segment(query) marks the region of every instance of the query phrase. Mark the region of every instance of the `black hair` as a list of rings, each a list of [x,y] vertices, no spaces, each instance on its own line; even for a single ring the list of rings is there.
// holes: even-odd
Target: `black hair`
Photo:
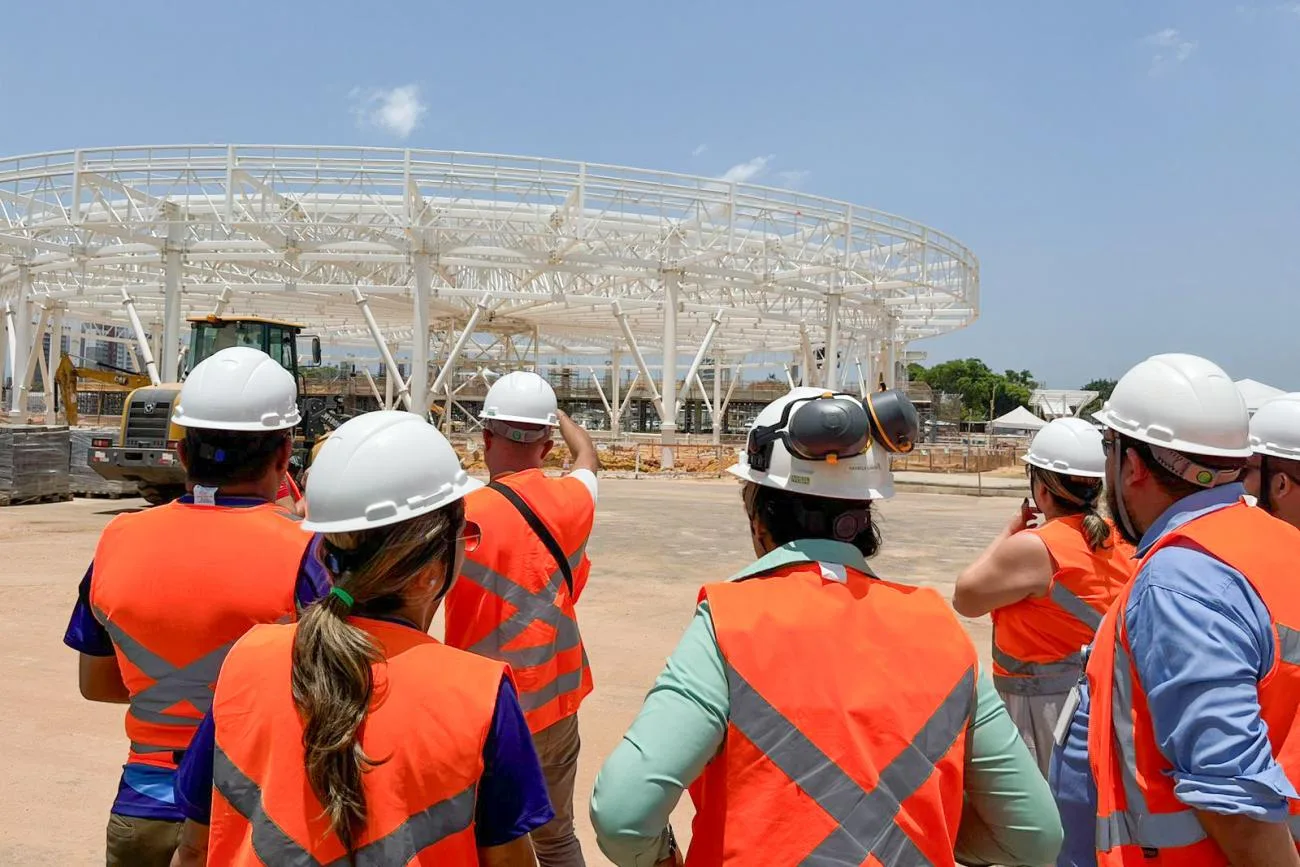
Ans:
[[[800,539],[829,539],[853,544],[867,558],[874,556],[879,549],[882,539],[873,519],[870,500],[833,499],[777,489],[748,482],[742,491],[747,514],[765,529],[778,546]]]
[[[285,442],[291,442],[292,430],[264,432],[238,432],[193,428],[186,428],[184,442],[187,478],[194,484],[212,487],[218,487],[254,481],[265,475],[272,466],[279,450]]]

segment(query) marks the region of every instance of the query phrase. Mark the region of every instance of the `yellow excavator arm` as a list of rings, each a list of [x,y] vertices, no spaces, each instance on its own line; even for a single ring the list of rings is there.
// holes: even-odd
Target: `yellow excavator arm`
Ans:
[[[79,417],[77,408],[78,380],[84,380],[118,387],[111,390],[129,391],[152,384],[147,374],[137,374],[77,367],[66,353],[62,357],[53,377],[61,392],[63,406],[69,426],[77,426]]]

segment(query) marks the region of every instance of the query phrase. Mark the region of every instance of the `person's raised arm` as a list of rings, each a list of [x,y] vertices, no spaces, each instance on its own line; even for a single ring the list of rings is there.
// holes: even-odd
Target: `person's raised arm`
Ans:
[[[955,586],[952,604],[957,613],[967,617],[978,617],[998,608],[1013,604],[1026,598],[1044,595],[1050,588],[1054,568],[1046,546],[1035,534],[1024,533],[1027,517],[1023,508],[972,564],[960,573]]]
[[[563,411],[557,411],[560,434],[570,453],[573,469],[585,469],[593,473],[600,469],[600,460],[595,446],[589,433],[575,422]]]

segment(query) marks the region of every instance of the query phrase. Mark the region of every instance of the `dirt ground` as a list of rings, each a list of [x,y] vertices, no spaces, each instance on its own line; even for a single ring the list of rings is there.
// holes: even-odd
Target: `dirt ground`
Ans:
[[[103,863],[104,827],[126,750],[121,707],[82,701],[76,688],[76,654],[60,643],[79,581],[93,553],[99,530],[117,513],[142,506],[139,501],[79,500],[70,503],[0,508],[0,605],[5,641],[2,662],[10,677],[9,695],[0,706],[0,752],[5,770],[0,779],[0,865],[91,865]],[[729,481],[604,479],[601,487],[596,530],[588,550],[593,562],[592,579],[578,607],[597,687],[580,714],[584,748],[578,778],[578,826],[589,864],[606,863],[594,845],[585,805],[599,766],[621,737],[692,613],[699,584],[726,577],[753,560],[736,484]],[[903,492],[881,506],[880,523],[885,543],[873,566],[884,577],[932,586],[948,596],[956,573],[996,534],[1018,504],[1005,499]],[[966,624],[987,663],[990,624],[983,618]],[[689,805],[676,812],[673,824],[683,839],[689,836]]]

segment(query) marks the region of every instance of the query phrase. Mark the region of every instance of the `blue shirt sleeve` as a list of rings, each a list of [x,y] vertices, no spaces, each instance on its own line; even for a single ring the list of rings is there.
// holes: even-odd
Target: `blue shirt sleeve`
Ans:
[[[200,824],[209,825],[211,820],[211,799],[215,742],[215,729],[211,709],[202,720],[178,768],[175,778],[175,802],[186,818]]]
[[[295,603],[299,612],[327,594],[331,585],[329,575],[317,554],[323,538],[322,534],[315,534],[305,551],[301,562],[295,589]]]
[[[68,624],[63,641],[67,646],[86,655],[105,657],[114,655],[114,649],[108,632],[94,616],[89,600],[91,583],[94,565],[93,561],[86,571],[78,589],[78,598]]]
[[[1274,650],[1270,615],[1258,595],[1242,574],[1194,548],[1172,547],[1158,551],[1145,565],[1126,611],[1126,626],[1138,676],[1146,692],[1158,747],[1173,766],[1174,796],[1190,807],[1217,813],[1246,815],[1261,821],[1278,822],[1287,820],[1288,799],[1300,797],[1273,756],[1258,699],[1258,683],[1271,669]]]
[[[498,694],[496,707],[484,750],[484,768],[478,792],[476,811],[476,843],[481,848],[503,845],[527,834],[551,821],[554,815],[539,760],[514,688],[507,679],[503,679]]]

